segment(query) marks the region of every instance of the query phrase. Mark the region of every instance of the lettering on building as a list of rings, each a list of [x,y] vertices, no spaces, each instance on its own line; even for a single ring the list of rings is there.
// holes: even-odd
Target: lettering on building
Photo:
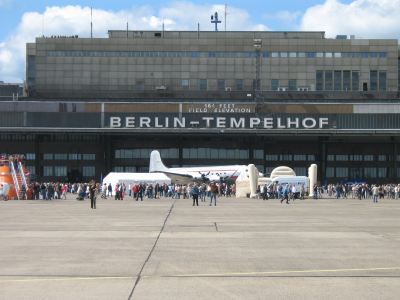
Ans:
[[[143,116],[128,116],[124,117],[112,116],[109,123],[109,128],[138,128],[142,129],[149,128],[155,129],[160,128],[191,128],[222,129],[323,129],[329,127],[329,119],[325,117],[316,118],[308,117],[235,117],[213,116],[208,116],[200,117],[195,120],[184,117],[165,117]]]

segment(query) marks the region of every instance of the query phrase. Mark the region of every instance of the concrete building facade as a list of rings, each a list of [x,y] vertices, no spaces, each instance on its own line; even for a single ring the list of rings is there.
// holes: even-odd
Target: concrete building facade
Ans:
[[[326,39],[323,32],[220,32],[144,31],[109,31],[109,38],[37,38],[35,43],[27,45],[27,84],[30,95],[42,97],[113,98],[131,98],[140,93],[154,91],[172,92],[177,91],[250,91],[254,90],[277,91],[381,91],[398,91],[398,41],[394,39],[390,40],[354,39]]]
[[[268,174],[275,166],[286,165],[291,167],[300,175],[305,175],[311,162],[318,164],[318,180],[323,183],[354,180],[374,182],[397,182],[400,175],[400,141],[399,48],[397,40],[347,39],[327,39],[323,32],[212,32],[154,31],[109,31],[109,38],[42,37],[27,45],[26,90],[29,96],[15,101],[0,101],[0,153],[21,153],[26,155],[28,167],[38,180],[79,180],[99,179],[110,171],[147,172],[150,151],[157,148],[168,166],[178,166],[237,164],[255,163],[259,170]]]

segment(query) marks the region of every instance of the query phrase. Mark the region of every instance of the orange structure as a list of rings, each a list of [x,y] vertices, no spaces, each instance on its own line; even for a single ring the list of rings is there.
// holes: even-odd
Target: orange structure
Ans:
[[[20,199],[21,189],[22,185],[27,185],[27,174],[26,169],[22,165],[20,161],[16,161],[15,166],[13,161],[8,160],[10,159],[4,158],[0,158],[0,199],[1,197],[7,200]]]

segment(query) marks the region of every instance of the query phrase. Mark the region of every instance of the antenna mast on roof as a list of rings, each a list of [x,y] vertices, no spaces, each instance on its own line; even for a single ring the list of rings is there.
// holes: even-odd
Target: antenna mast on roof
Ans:
[[[91,38],[93,38],[93,29],[92,14],[92,6],[91,8]]]
[[[226,32],[227,20],[227,4],[225,4],[224,19],[224,28]]]

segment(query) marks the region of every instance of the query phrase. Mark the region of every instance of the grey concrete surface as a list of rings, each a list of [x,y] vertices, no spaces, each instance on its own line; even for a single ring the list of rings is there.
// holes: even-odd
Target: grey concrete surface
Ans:
[[[296,201],[288,205],[272,200],[221,198],[216,207],[200,202],[200,207],[193,207],[190,200],[155,199],[137,202],[130,199],[122,201],[98,199],[97,210],[91,210],[89,201],[75,201],[71,195],[68,200],[36,201],[0,201],[0,299],[382,299],[398,299],[400,292],[400,200],[384,200],[375,205],[371,200],[333,199]]]

